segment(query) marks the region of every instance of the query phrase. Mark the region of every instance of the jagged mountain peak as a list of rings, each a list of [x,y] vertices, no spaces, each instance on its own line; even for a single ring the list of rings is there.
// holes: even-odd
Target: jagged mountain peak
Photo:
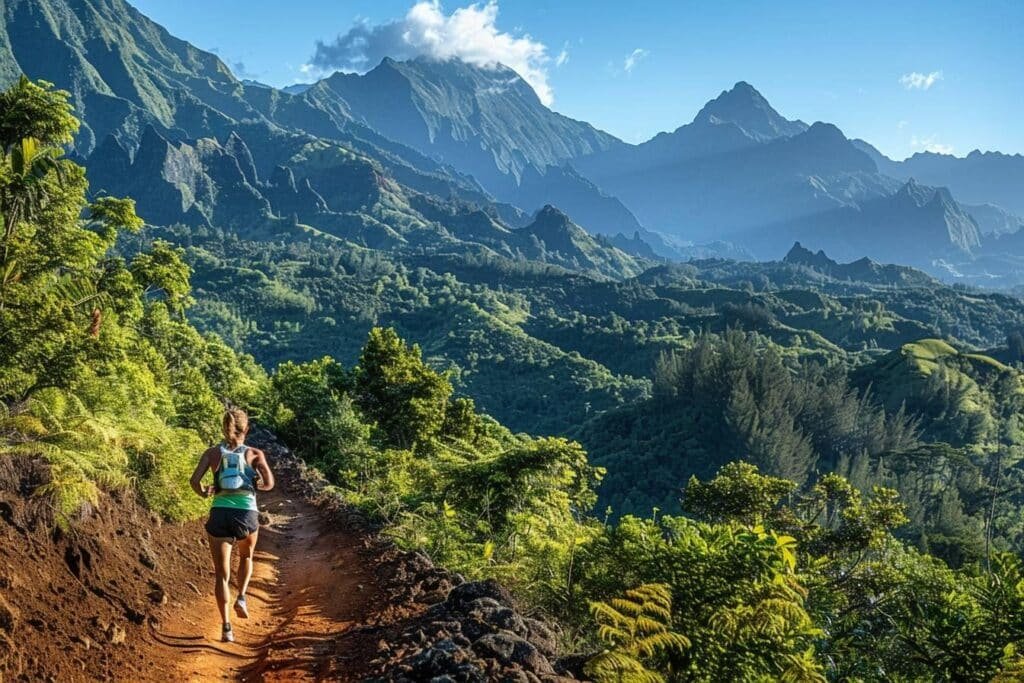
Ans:
[[[747,135],[756,140],[763,141],[781,137],[788,137],[798,134],[806,129],[807,125],[801,121],[790,121],[777,112],[763,95],[747,82],[739,81],[729,90],[724,91],[717,97],[706,104],[694,119],[694,123],[716,125],[732,123],[742,129]]]
[[[519,201],[524,183],[581,156],[623,145],[621,141],[587,124],[558,114],[545,107],[528,83],[513,70],[503,65],[478,66],[456,59],[442,61],[420,58],[403,61],[387,58],[367,74],[334,74],[300,96],[346,113],[356,122],[471,176],[499,200],[512,203]],[[563,178],[569,186],[551,199],[574,214],[600,201],[599,191],[580,180],[572,182]],[[592,230],[614,232],[613,225],[589,225]],[[540,202],[520,206],[530,212],[540,206]]]
[[[915,206],[919,207],[924,206],[933,200],[936,196],[936,189],[919,183],[912,177],[906,181],[894,195],[895,199],[903,201],[909,201]]]
[[[569,216],[554,206],[547,204],[537,211],[534,217],[533,225],[547,229],[558,230],[570,230],[575,227]]]
[[[538,210],[531,224],[514,232],[530,238],[536,245],[526,248],[531,258],[542,257],[548,260],[553,253],[562,262],[573,267],[609,275],[625,273],[638,274],[642,269],[640,263],[604,238],[591,236],[559,209],[549,204]],[[538,249],[538,254],[531,253],[529,249]]]
[[[835,279],[855,281],[883,285],[896,285],[931,286],[938,283],[932,277],[912,267],[879,263],[865,256],[847,263],[841,263],[829,257],[824,250],[819,249],[816,253],[804,247],[798,240],[783,260],[784,263],[803,266]]]
[[[793,246],[784,258],[782,262],[809,266],[817,268],[830,268],[838,265],[837,262],[828,257],[824,251],[819,249],[816,253],[802,245],[800,241],[795,241]]]
[[[421,56],[406,60],[396,60],[387,56],[374,68],[361,77],[373,83],[400,78],[408,82],[412,88],[455,90],[466,96],[485,97],[500,95],[510,95],[523,100],[531,107],[544,107],[531,86],[513,69],[499,62],[487,65],[476,65],[457,58],[442,59]],[[343,78],[359,77],[352,74],[342,74]]]

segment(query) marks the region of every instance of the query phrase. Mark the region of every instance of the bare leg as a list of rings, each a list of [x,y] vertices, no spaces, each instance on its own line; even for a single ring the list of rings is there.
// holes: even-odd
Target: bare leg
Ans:
[[[236,581],[239,595],[245,597],[253,571],[253,558],[258,538],[258,530],[238,542],[239,566],[238,572],[236,576]]]
[[[232,539],[216,538],[210,536],[209,540],[215,573],[215,595],[223,624],[230,624],[229,609],[229,591]]]

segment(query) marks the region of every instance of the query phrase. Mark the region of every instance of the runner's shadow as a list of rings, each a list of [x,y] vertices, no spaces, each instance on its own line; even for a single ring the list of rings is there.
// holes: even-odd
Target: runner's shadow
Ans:
[[[248,660],[256,656],[255,652],[246,654],[237,652],[206,642],[205,636],[166,634],[159,631],[150,623],[150,635],[154,640],[162,645],[190,653],[196,653],[204,651],[211,651],[229,657]]]

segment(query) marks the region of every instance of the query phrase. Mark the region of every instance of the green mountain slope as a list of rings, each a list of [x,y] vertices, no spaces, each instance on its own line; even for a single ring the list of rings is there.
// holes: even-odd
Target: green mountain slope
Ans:
[[[223,133],[232,119],[260,117],[257,111],[244,100],[244,88],[218,58],[174,37],[122,0],[14,0],[4,3],[0,39],[0,71],[6,85],[23,73],[50,81],[72,92],[74,105],[85,123],[75,147],[86,155],[109,134],[135,140],[147,124],[194,135]]]

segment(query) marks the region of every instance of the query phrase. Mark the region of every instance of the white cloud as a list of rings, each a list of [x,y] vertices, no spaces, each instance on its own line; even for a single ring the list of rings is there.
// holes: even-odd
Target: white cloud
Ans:
[[[638,63],[648,57],[650,53],[648,49],[636,48],[628,55],[626,57],[623,63],[623,69],[627,74],[631,73]]]
[[[457,59],[485,68],[493,68],[500,64],[510,67],[532,86],[541,101],[548,106],[554,101],[553,91],[548,81],[548,66],[552,60],[545,45],[524,33],[518,35],[499,30],[497,26],[498,0],[490,0],[485,4],[473,4],[445,13],[438,0],[423,0],[413,5],[402,19],[375,26],[361,18],[346,32],[330,42],[318,41],[309,65],[311,71],[321,75],[334,70],[364,72],[374,67],[385,57],[402,60],[421,56],[441,61]],[[563,64],[569,57],[565,49],[555,60],[556,65]]]
[[[925,74],[918,72],[913,72],[904,74],[900,77],[899,81],[904,88],[908,90],[928,90],[937,82],[943,79],[943,72],[940,70]]]
[[[916,151],[924,151],[949,155],[954,153],[954,147],[950,145],[941,143],[936,140],[936,136],[919,137],[915,135],[911,137],[911,147]]]
[[[556,67],[560,67],[567,63],[570,57],[568,49],[569,42],[567,41],[555,59],[555,63]]]

